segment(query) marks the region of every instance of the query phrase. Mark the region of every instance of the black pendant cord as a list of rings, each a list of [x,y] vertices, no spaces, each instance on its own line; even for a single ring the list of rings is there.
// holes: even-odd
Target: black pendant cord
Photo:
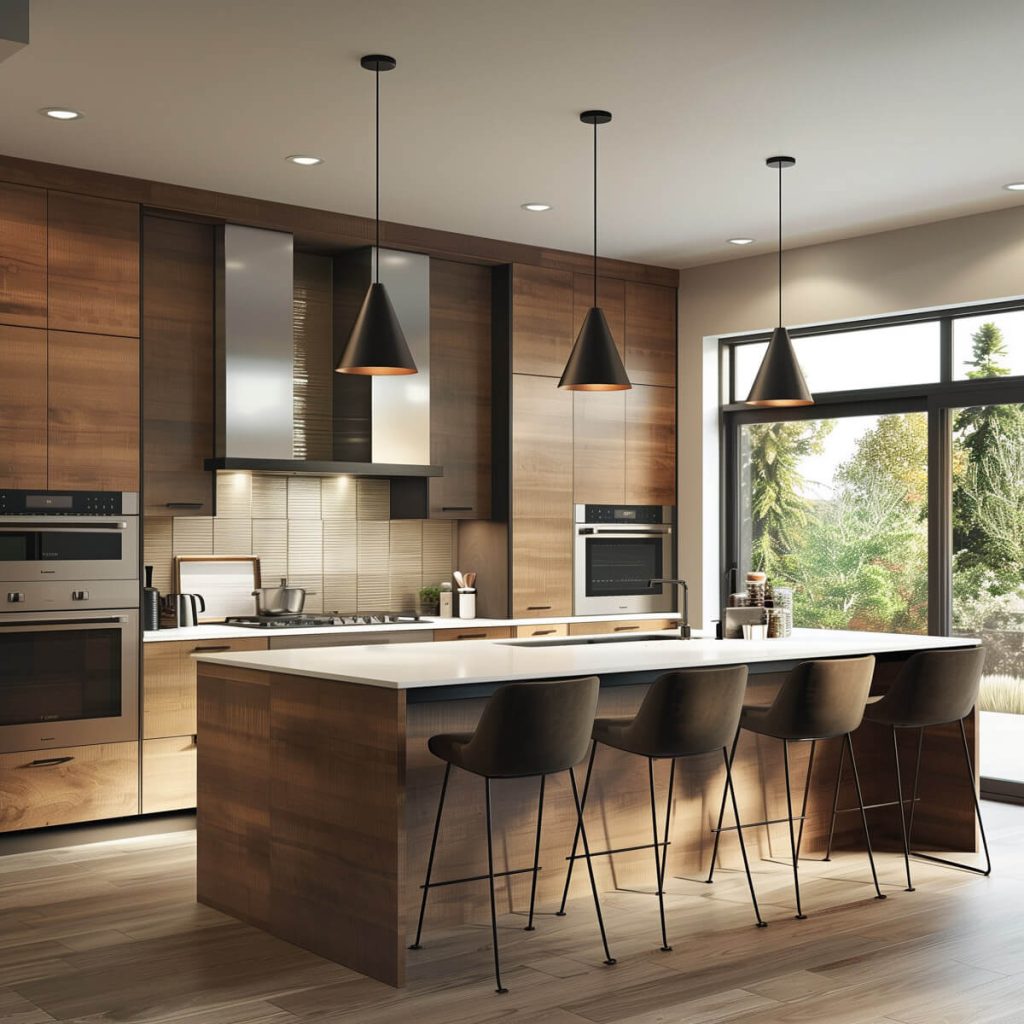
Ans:
[[[778,165],[778,251],[777,255],[778,269],[778,326],[783,326],[782,293],[782,270],[783,248],[782,238],[783,212],[783,200],[782,181],[783,165],[781,160]]]
[[[594,131],[593,142],[593,306],[597,308],[598,282],[598,241],[597,237],[598,227],[598,163],[597,140],[598,126],[596,120],[593,126]]]
[[[375,73],[375,90],[376,94],[375,117],[375,242],[374,265],[374,282],[379,283],[380,216],[380,66],[378,62]]]

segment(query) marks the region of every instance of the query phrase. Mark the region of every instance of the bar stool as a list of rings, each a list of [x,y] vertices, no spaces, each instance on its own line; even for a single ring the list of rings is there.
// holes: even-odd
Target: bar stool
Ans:
[[[799,845],[794,829],[795,820],[800,820],[802,834],[814,756],[817,741],[842,737],[844,749],[848,747],[864,830],[868,856],[877,899],[886,899],[879,887],[862,793],[850,735],[861,723],[870,690],[875,662],[874,655],[862,657],[804,662],[792,670],[770,706],[744,706],[740,720],[740,729],[781,740],[783,745],[787,806],[787,818],[748,823],[738,829],[766,826],[788,820],[791,848],[797,919],[803,920],[799,883],[798,858]],[[800,816],[794,816],[789,757],[790,742],[812,742]],[[723,795],[708,881],[713,882],[725,806]],[[740,734],[737,730],[730,761],[734,758]]]
[[[573,767],[585,758],[597,707],[599,681],[597,677],[534,683],[511,683],[500,686],[487,701],[474,733],[438,734],[428,740],[429,751],[446,763],[429,855],[415,942],[408,949],[419,949],[428,894],[432,887],[488,879],[489,886],[496,992],[507,993],[501,982],[494,884],[495,877],[532,872],[530,911],[526,930],[532,931],[539,859],[545,783],[547,775],[568,772],[585,851],[589,847],[582,827],[581,804]],[[484,778],[488,867],[488,874],[436,882],[430,881],[450,771],[453,766]],[[536,838],[533,868],[494,872],[491,812],[491,779],[540,777]],[[616,963],[609,950],[593,870],[589,872],[595,908],[607,965]]]
[[[663,888],[671,821],[673,784],[677,759],[721,751],[727,772],[722,800],[730,793],[737,824],[740,820],[733,787],[728,746],[735,736],[743,704],[748,672],[746,665],[721,668],[678,670],[661,675],[650,687],[634,718],[599,718],[594,723],[593,738],[581,804],[585,809],[598,744],[647,758],[648,765],[653,843],[603,851],[588,851],[584,836],[584,856],[592,872],[590,858],[651,848],[654,852],[663,952],[672,950],[667,938]],[[665,759],[671,760],[664,831],[659,839],[654,777],[654,762]],[[737,831],[758,928],[766,926],[759,911],[741,829]],[[559,914],[563,916],[583,823],[581,814],[572,849]]]
[[[919,652],[910,657],[886,694],[869,702],[865,710],[865,719],[890,728],[892,733],[897,799],[873,807],[899,806],[908,892],[914,891],[910,865],[911,856],[987,876],[991,873],[991,861],[975,783],[975,777],[964,721],[977,704],[985,653],[982,647],[968,649]],[[967,774],[984,849],[986,864],[984,869],[948,859],[911,851],[914,817],[917,803],[924,732],[928,727],[959,723]],[[910,824],[908,829],[898,743],[899,729],[918,729],[917,753],[910,807]],[[837,807],[844,766],[841,756],[837,774],[826,860],[830,858],[837,814],[851,809]]]

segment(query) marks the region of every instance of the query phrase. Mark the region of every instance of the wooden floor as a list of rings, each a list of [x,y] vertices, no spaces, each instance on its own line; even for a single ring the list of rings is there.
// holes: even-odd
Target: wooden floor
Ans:
[[[393,990],[194,903],[194,834],[180,833],[0,858],[0,1021],[7,1023],[177,1021],[193,1024],[297,1024],[303,1022],[443,1024],[502,1021],[518,1024],[672,1024],[679,1022],[879,1024],[1019,1024],[1024,1021],[1024,808],[985,804],[996,874],[988,879],[920,864],[916,868],[917,893],[902,892],[902,859],[888,853],[878,857],[889,900],[873,901],[864,856],[845,853],[829,864],[809,861],[802,864],[807,921],[792,920],[791,873],[784,861],[757,860],[756,881],[769,929],[754,929],[742,874],[726,871],[712,887],[679,877],[667,881],[671,953],[659,952],[656,899],[649,893],[619,891],[607,894],[604,904],[616,967],[602,966],[591,904],[578,899],[564,919],[545,914],[532,934],[522,931],[523,916],[506,912],[500,921],[508,996],[492,993],[489,922],[436,933],[427,922],[423,951],[413,954],[408,987]]]

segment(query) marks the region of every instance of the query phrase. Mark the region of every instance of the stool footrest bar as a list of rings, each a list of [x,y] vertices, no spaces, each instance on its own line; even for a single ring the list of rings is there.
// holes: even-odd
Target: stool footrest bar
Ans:
[[[725,826],[710,829],[712,833],[731,831],[735,831],[739,829],[745,829],[789,822],[790,818],[784,818],[742,823],[741,825]],[[806,815],[794,815],[792,821],[798,821],[805,820]]]
[[[893,800],[891,801],[883,802],[865,805],[864,810],[869,810],[887,807],[892,807],[899,806],[900,800]],[[850,813],[860,813],[860,807],[852,807],[850,808],[836,808],[835,814]],[[906,804],[922,802],[920,796],[915,798],[905,798],[902,802]]]
[[[664,842],[645,844],[621,848],[598,851],[590,851],[589,857],[595,857],[637,851],[672,845],[670,841]],[[586,859],[587,854],[575,854],[564,857],[566,861],[571,861],[582,859]]]
[[[479,875],[447,880],[436,882],[430,882],[429,884],[420,886],[421,889],[447,886],[469,882],[487,880],[491,877],[487,873]],[[531,873],[535,870],[532,866],[527,868],[495,872],[493,876],[495,878],[526,873]],[[538,872],[544,869],[541,867],[537,867]]]

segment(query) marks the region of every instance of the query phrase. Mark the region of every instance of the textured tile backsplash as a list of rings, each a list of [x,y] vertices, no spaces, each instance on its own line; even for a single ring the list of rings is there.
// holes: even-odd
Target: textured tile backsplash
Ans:
[[[340,477],[311,478],[254,475],[243,471],[217,474],[217,517],[147,518],[144,522],[145,563],[154,565],[154,584],[163,594],[173,590],[173,556],[191,554],[260,555],[263,582],[272,583],[282,576],[316,593],[308,595],[304,611],[370,611],[415,609],[418,588],[451,579],[456,547],[456,522],[421,520],[389,520],[389,481]]]

